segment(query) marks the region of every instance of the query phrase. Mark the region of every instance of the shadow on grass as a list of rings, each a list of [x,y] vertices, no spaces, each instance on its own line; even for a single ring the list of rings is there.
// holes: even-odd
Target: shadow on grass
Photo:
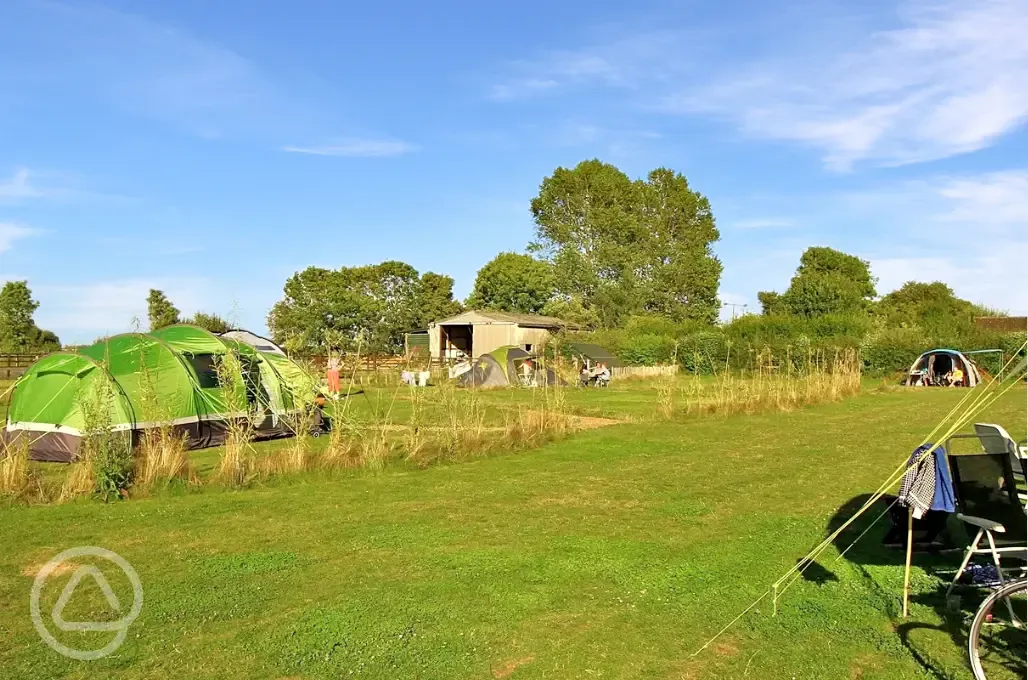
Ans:
[[[882,601],[896,604],[888,606],[901,642],[913,659],[933,678],[946,679],[952,677],[950,673],[940,669],[938,661],[932,659],[927,647],[918,644],[917,632],[945,634],[963,659],[965,669],[970,669],[966,651],[970,622],[987,591],[971,586],[958,586],[952,598],[947,598],[946,591],[962,556],[962,546],[966,539],[962,526],[948,513],[930,512],[923,519],[913,521],[912,563],[939,581],[932,591],[912,594],[910,602],[932,609],[941,623],[936,624],[899,618],[898,603],[895,593],[887,592],[866,567],[879,566],[895,567],[898,571],[904,567],[907,533],[907,509],[896,504],[889,508],[895,497],[887,496],[875,502],[857,521],[845,529],[833,541],[834,546],[861,575],[873,593],[882,597]],[[853,498],[837,510],[825,528],[829,536],[844,525],[870,498],[870,494],[864,494]]]

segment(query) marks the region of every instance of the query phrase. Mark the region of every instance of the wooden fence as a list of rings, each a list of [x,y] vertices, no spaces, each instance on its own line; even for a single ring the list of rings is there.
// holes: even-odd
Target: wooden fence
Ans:
[[[633,377],[655,377],[672,375],[676,375],[679,371],[679,366],[676,364],[673,365],[612,367],[612,377],[615,379]]]
[[[12,380],[21,376],[29,366],[39,358],[38,355],[30,354],[0,354],[0,379],[8,380]]]

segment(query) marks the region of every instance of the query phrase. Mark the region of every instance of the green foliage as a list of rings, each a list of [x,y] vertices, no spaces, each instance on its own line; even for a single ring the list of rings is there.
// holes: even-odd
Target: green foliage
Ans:
[[[453,292],[454,281],[452,277],[431,272],[426,272],[421,277],[421,287],[418,295],[417,310],[418,318],[417,327],[424,327],[430,322],[446,318],[459,313],[462,309],[461,303],[454,299]]]
[[[26,281],[8,281],[0,291],[0,353],[44,353],[60,349],[60,341],[54,333],[38,328],[35,324],[33,317],[40,304],[33,299]]]
[[[901,288],[886,295],[876,304],[875,313],[882,318],[887,326],[899,328],[918,327],[932,334],[941,334],[966,332],[971,328],[978,309],[971,303],[956,297],[951,289],[943,282],[923,283],[910,281],[904,284]]]
[[[147,299],[149,327],[151,331],[166,327],[180,322],[179,311],[168,298],[163,291],[155,289],[150,289]]]
[[[765,315],[788,314],[810,318],[828,314],[853,314],[868,310],[875,295],[875,279],[871,276],[869,263],[854,256],[826,247],[810,247],[802,254],[800,264],[785,293],[762,292],[758,294]]]
[[[226,321],[216,314],[209,314],[202,312],[196,312],[191,318],[186,320],[186,323],[198,326],[216,334],[224,333],[231,330],[231,326]]]
[[[472,293],[467,302],[468,308],[491,309],[511,312],[540,313],[554,295],[554,281],[552,267],[548,262],[535,259],[529,255],[507,252],[501,253],[479,270]]]
[[[130,486],[132,479],[133,463],[130,439],[126,432],[115,432],[113,428],[113,418],[117,396],[112,381],[100,376],[91,381],[89,389],[78,399],[83,418],[83,458],[91,465],[95,482],[95,493],[105,502],[119,498],[124,490]]]
[[[434,318],[450,315],[459,308],[452,298],[452,278],[430,273],[420,278],[418,272],[407,263],[388,261],[377,265],[341,268],[337,270],[310,267],[291,276],[285,284],[284,298],[273,307],[267,320],[274,340],[293,351],[302,354],[324,353],[330,349],[351,350],[363,341],[364,352],[395,353],[403,350],[403,333],[422,326]]]
[[[602,327],[616,327],[632,313],[658,313],[676,320],[696,320],[712,324],[718,313],[717,291],[722,267],[710,246],[720,238],[707,199],[690,188],[685,177],[662,167],[651,172],[645,180],[634,181],[613,165],[590,159],[572,169],[558,168],[542,182],[538,196],[530,204],[536,224],[536,241],[529,247],[553,264],[556,291],[564,299],[578,299]]]

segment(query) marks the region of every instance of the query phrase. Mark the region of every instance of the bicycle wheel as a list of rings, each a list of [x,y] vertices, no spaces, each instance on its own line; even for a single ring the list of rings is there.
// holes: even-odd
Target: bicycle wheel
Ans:
[[[1028,670],[1028,639],[1026,635],[1025,622],[1028,618],[1028,580],[1019,580],[1006,584],[991,594],[980,606],[971,625],[968,643],[970,662],[976,680],[1006,680],[1010,678],[1024,679]]]

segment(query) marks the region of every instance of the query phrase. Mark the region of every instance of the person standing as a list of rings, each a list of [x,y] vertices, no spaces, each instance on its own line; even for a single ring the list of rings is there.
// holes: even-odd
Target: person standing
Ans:
[[[336,396],[341,392],[340,375],[340,362],[338,357],[329,357],[327,364],[326,376],[328,384],[328,391]]]

